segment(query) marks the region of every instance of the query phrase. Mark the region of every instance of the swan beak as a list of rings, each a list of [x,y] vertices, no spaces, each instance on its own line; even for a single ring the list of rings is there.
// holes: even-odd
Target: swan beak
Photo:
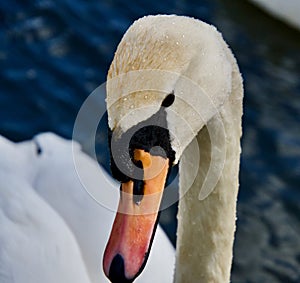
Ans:
[[[148,257],[158,221],[158,214],[161,201],[169,169],[169,159],[159,156],[154,156],[143,150],[137,149],[133,152],[135,161],[139,162],[143,171],[143,180],[130,180],[129,182],[121,184],[121,194],[117,214],[114,221],[110,237],[104,254],[103,263],[103,268],[106,275],[112,282],[132,282],[142,271],[146,263]]]

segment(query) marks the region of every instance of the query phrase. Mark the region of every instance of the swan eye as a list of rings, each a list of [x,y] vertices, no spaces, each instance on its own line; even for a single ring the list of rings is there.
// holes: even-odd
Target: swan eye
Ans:
[[[42,153],[42,149],[38,142],[36,141],[35,140],[36,149],[36,153],[37,155],[41,155]]]
[[[168,94],[163,101],[161,105],[161,106],[166,108],[172,105],[175,99],[175,96],[173,91],[172,93]]]

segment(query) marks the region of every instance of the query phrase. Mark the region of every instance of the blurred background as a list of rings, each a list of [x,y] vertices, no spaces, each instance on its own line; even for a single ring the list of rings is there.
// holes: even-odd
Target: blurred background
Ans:
[[[14,141],[19,141],[32,138],[35,134],[46,131],[52,131],[66,138],[71,138],[74,121],[82,103],[89,94],[106,79],[106,74],[118,43],[126,30],[136,18],[149,14],[175,14],[191,16],[205,21],[214,25],[220,30],[236,56],[244,78],[245,88],[241,169],[236,240],[234,248],[234,261],[232,275],[232,283],[277,282],[300,282],[300,136],[299,132],[300,112],[300,31],[272,17],[247,1],[203,0],[150,1],[76,0],[8,1],[0,0],[0,134]],[[106,122],[104,118],[100,127],[97,139],[97,152],[101,163],[108,169],[108,155],[106,149]],[[161,223],[166,230],[171,240],[175,244],[176,218],[176,204],[162,215]],[[105,107],[103,95],[101,107]]]

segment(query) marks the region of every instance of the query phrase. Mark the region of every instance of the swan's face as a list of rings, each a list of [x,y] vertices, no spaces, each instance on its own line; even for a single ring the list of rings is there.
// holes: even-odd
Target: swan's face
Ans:
[[[103,269],[112,282],[132,282],[144,268],[150,249],[158,219],[158,212],[163,191],[170,168],[177,162],[183,151],[207,121],[216,113],[219,106],[225,101],[231,90],[230,80],[231,67],[224,55],[224,51],[215,29],[203,23],[183,17],[169,16],[142,18],[132,25],[120,43],[109,71],[107,85],[107,105],[109,124],[111,135],[110,139],[112,172],[121,183],[121,195],[118,211],[104,256]],[[199,37],[199,29],[205,31]]]

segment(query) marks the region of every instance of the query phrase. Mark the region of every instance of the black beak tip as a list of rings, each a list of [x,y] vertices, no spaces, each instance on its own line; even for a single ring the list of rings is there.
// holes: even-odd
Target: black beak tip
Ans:
[[[125,266],[123,257],[119,254],[117,254],[113,259],[110,266],[109,273],[109,280],[113,283],[132,283],[134,279],[135,278],[131,279],[126,278],[125,273]]]

